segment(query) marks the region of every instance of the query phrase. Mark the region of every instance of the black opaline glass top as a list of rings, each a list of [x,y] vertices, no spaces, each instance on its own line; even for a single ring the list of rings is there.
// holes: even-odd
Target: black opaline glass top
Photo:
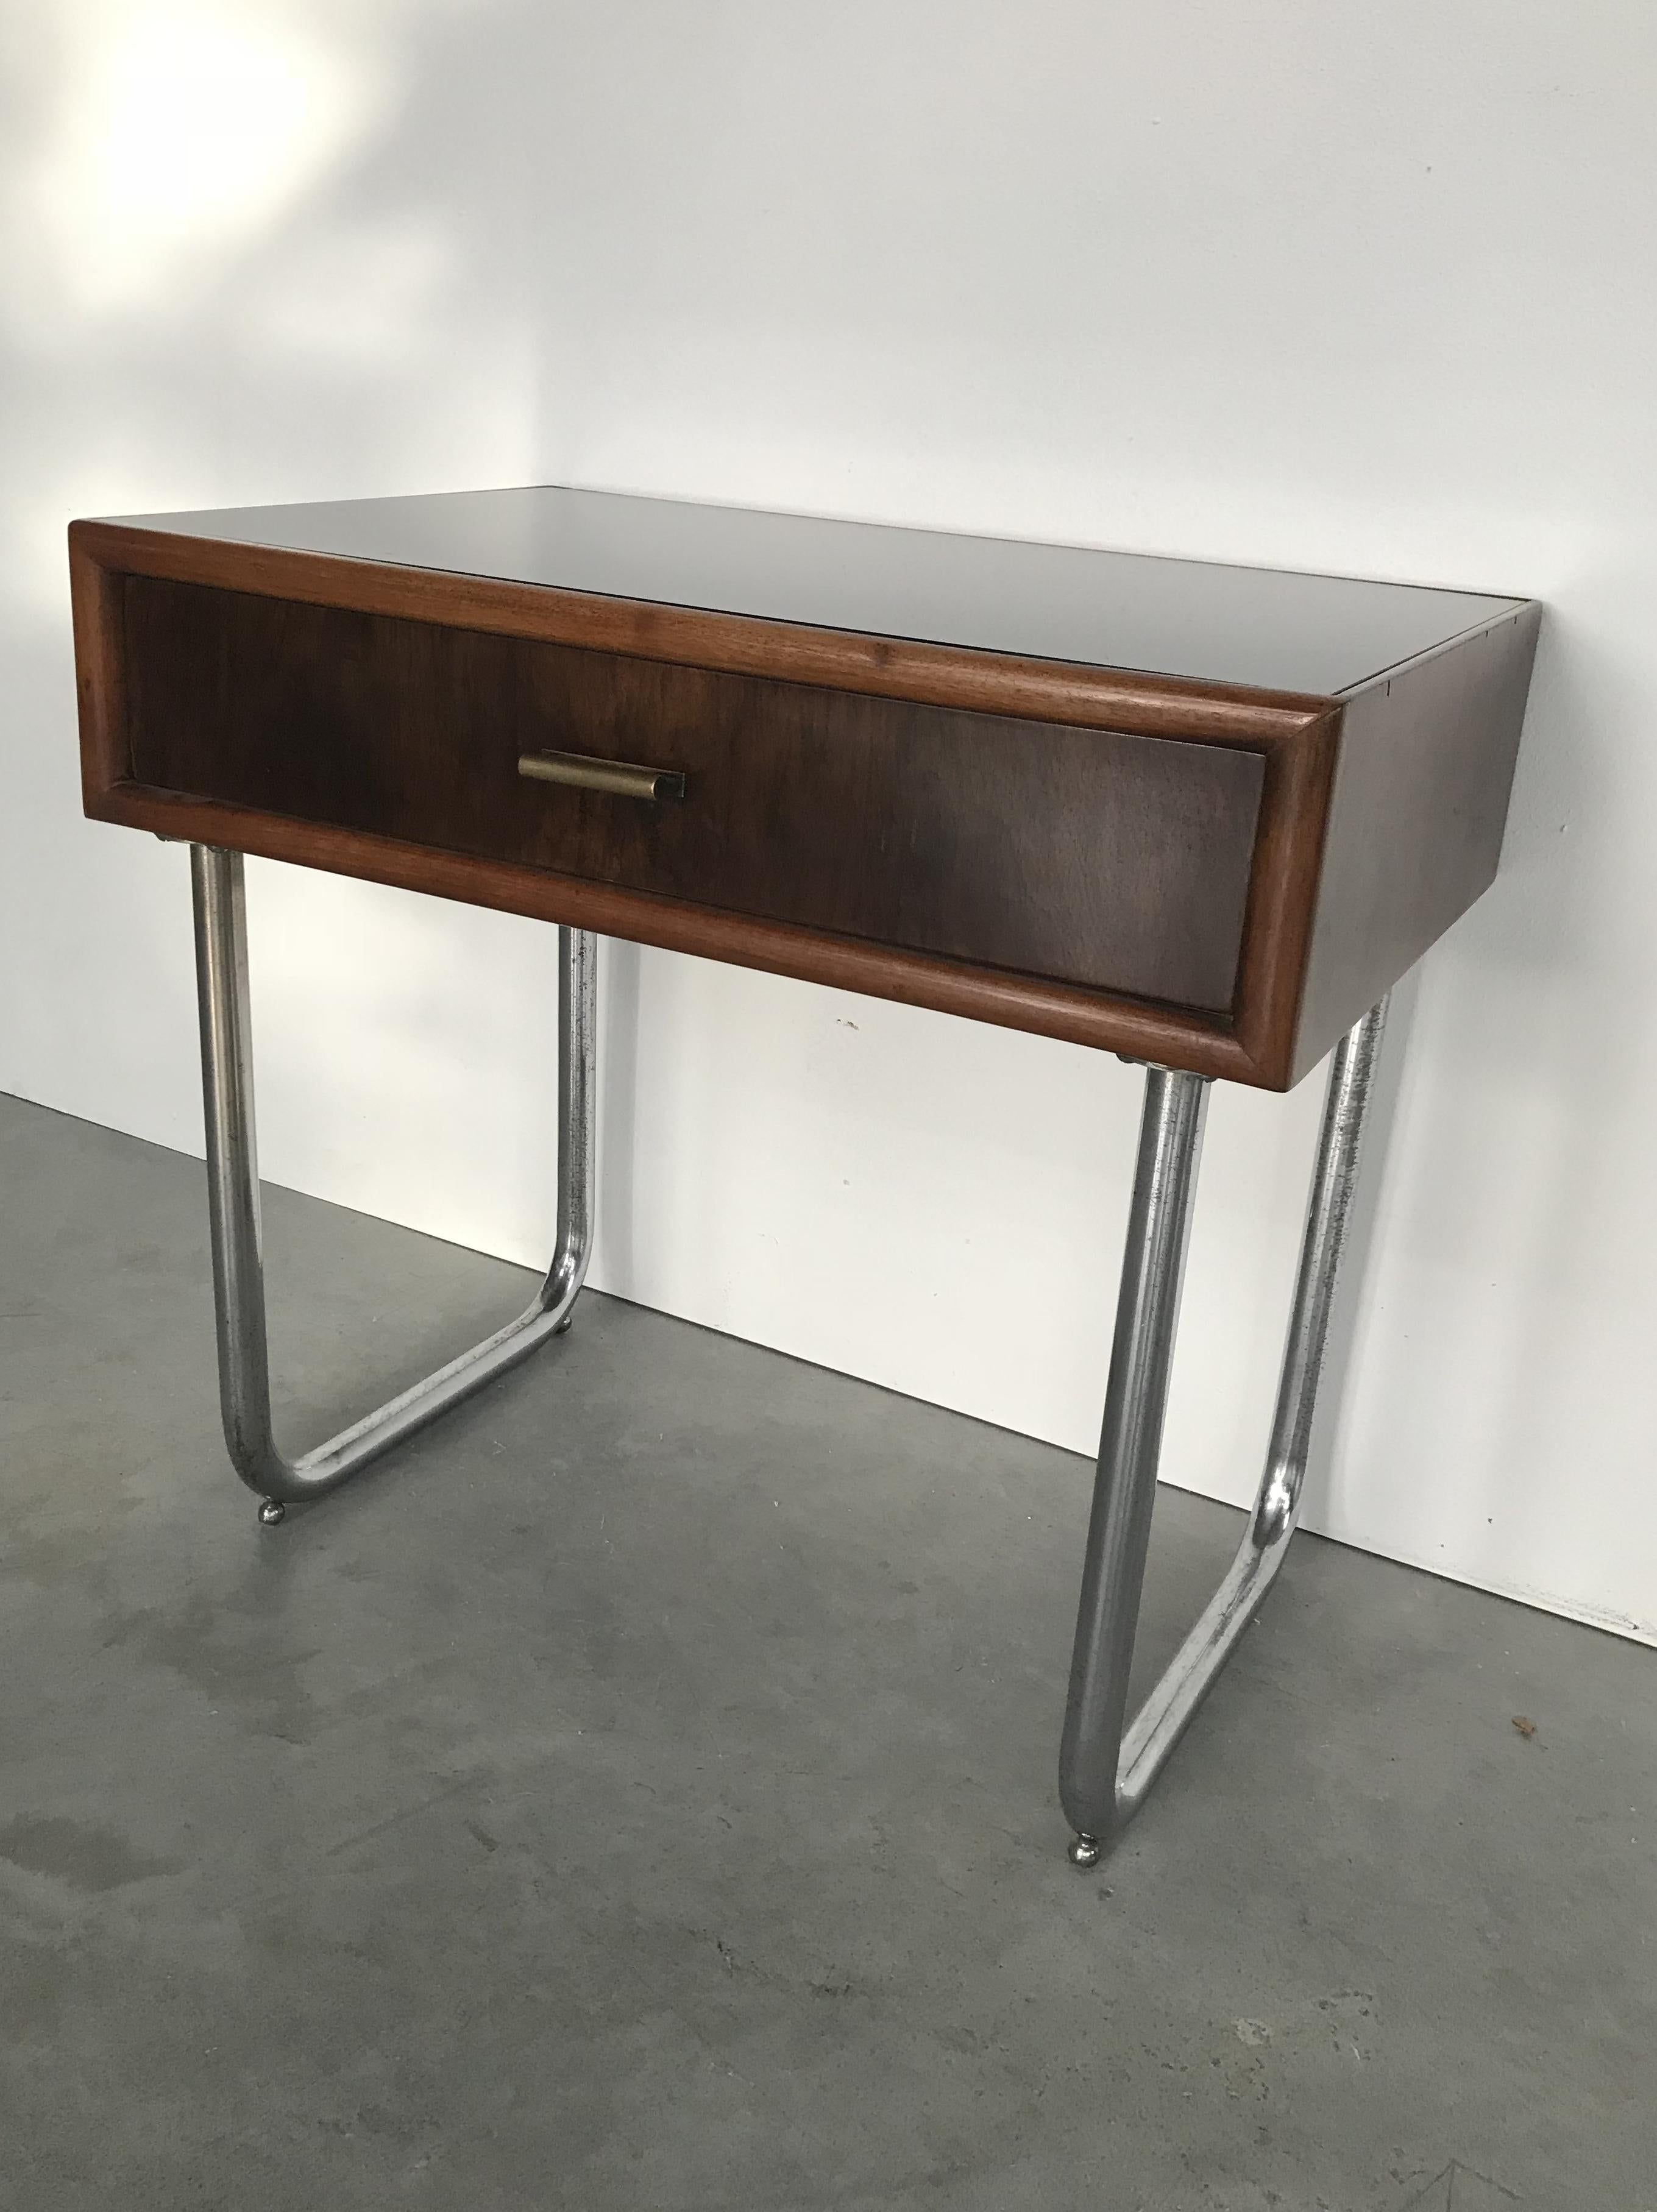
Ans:
[[[544,487],[119,518],[163,532],[561,587],[608,596],[1072,662],[1332,696],[1521,605],[1522,601],[1458,591],[766,513],[675,501]]]

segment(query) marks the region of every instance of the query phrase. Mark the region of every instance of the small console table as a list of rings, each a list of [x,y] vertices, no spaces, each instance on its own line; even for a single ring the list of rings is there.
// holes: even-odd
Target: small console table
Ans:
[[[191,844],[222,1401],[230,1456],[268,1522],[331,1489],[568,1325],[586,1269],[592,1214],[595,933],[616,935],[1106,1048],[1146,1066],[1145,1101],[1061,1751],[1060,1788],[1077,1865],[1089,1866],[1136,1809],[1279,1567],[1296,1518],[1320,1363],[1387,990],[1490,883],[1497,862],[1540,611],[1523,599],[893,529],[549,488],[80,522],[70,530],[86,812]],[[560,926],[560,1194],[555,1258],[531,1309],[462,1358],[295,1462],[272,1437],[255,1147],[242,869],[247,852],[536,916]],[[1284,1091],[1333,1053],[1266,1476],[1235,1563],[1210,1607],[1131,1726],[1125,1710],[1205,1102],[1215,1078]]]

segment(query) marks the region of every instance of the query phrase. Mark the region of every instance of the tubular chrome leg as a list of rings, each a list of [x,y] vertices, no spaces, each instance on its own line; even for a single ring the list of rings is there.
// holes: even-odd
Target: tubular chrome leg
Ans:
[[[254,1113],[243,863],[240,854],[194,844],[191,863],[222,1410],[227,1445],[240,1478],[263,1499],[261,1521],[279,1522],[284,1504],[322,1496],[568,1327],[587,1267],[593,1213],[596,939],[590,933],[560,928],[558,1105],[561,1134],[555,1252],[549,1272],[528,1310],[479,1344],[295,1462],[278,1451],[272,1429]]]
[[[1247,1528],[1227,1577],[1130,1727],[1125,1728],[1126,1698],[1207,1091],[1203,1079],[1150,1069],[1060,1757],[1060,1801],[1077,1835],[1069,1854],[1076,1865],[1088,1868],[1132,1817],[1279,1571],[1296,1525],[1334,1291],[1357,1176],[1364,1119],[1387,1013],[1385,999],[1343,1039],[1333,1057],[1266,1465]]]

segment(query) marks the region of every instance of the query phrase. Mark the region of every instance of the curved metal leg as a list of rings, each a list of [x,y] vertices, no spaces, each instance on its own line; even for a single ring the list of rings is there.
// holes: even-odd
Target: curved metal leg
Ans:
[[[535,1300],[525,1312],[469,1351],[294,1462],[282,1457],[272,1429],[255,1128],[242,855],[196,844],[191,861],[222,1411],[229,1454],[241,1480],[263,1499],[260,1520],[274,1524],[285,1504],[324,1495],[567,1328],[587,1268],[593,1212],[596,939],[589,933],[560,929],[558,1101],[561,1133],[556,1242],[554,1259]]]
[[[1266,1465],[1247,1529],[1225,1580],[1130,1727],[1125,1728],[1126,1698],[1208,1086],[1202,1078],[1150,1069],[1060,1757],[1060,1799],[1076,1834],[1071,1862],[1088,1868],[1132,1817],[1279,1571],[1296,1522],[1332,1299],[1357,1176],[1363,1123],[1388,1003],[1384,1000],[1343,1039],[1333,1057]]]

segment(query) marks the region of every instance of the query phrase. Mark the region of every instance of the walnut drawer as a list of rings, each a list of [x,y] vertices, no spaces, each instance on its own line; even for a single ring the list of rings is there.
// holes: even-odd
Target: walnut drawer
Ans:
[[[154,788],[878,945],[1226,1017],[1235,995],[1267,761],[1260,750],[932,705],[157,578],[127,574],[122,581],[124,685],[132,777]],[[651,801],[526,781],[519,757],[543,748],[676,769],[687,779],[683,799]]]

